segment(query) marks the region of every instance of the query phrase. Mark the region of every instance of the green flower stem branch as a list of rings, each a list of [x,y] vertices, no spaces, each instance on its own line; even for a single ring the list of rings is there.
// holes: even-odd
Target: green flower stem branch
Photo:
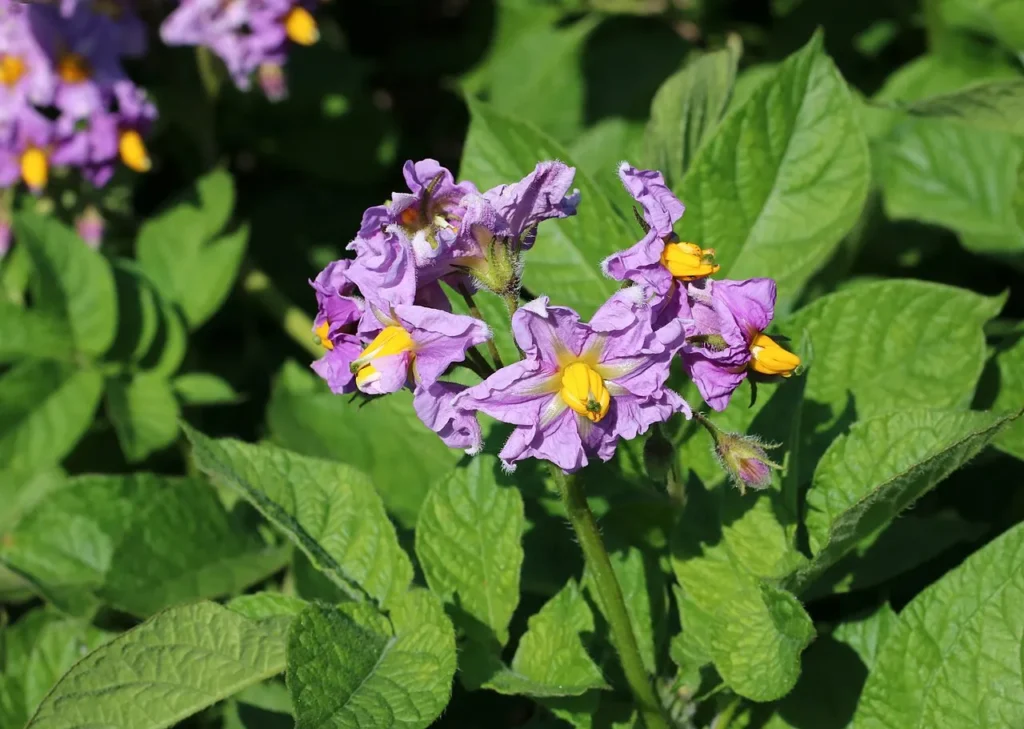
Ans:
[[[460,286],[459,291],[465,302],[472,316],[486,323],[486,320],[480,311],[473,298],[472,294],[467,288]],[[488,349],[494,363],[495,370],[504,367],[496,345],[493,338],[487,340]]]
[[[313,337],[313,320],[280,292],[266,273],[256,267],[247,267],[241,280],[242,290],[261,305],[264,309],[294,341],[318,359],[324,353]]]
[[[581,483],[574,475],[566,475],[559,468],[552,466],[552,473],[559,486],[569,520],[576,534],[599,595],[601,604],[626,678],[647,729],[670,729],[656,694],[651,678],[647,675],[629,617],[621,588],[615,574],[593,513],[590,509]]]

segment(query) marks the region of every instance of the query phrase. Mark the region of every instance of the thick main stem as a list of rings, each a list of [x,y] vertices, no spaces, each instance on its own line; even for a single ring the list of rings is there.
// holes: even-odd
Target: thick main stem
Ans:
[[[316,357],[320,357],[324,352],[313,339],[313,321],[278,290],[266,273],[256,268],[250,268],[243,275],[241,286],[245,293],[253,297],[295,342]]]
[[[558,483],[569,520],[576,534],[599,595],[601,605],[627,681],[637,703],[647,729],[669,729],[651,680],[644,667],[620,586],[614,572],[594,516],[588,505],[581,483],[573,476],[562,473],[560,469],[552,468]]]

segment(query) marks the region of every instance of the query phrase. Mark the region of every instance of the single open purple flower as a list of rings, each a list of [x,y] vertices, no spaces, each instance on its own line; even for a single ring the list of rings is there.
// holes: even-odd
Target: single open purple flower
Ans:
[[[627,190],[642,206],[646,231],[644,237],[631,248],[608,257],[602,264],[603,271],[614,279],[622,281],[629,280],[648,287],[657,295],[663,297],[669,295],[675,281],[691,281],[711,275],[719,270],[713,259],[713,251],[705,251],[695,244],[680,242],[672,228],[686,209],[666,185],[661,172],[637,169],[624,162],[619,169],[619,176]]]
[[[27,107],[35,105],[42,107],[51,103],[56,81],[50,63],[31,30],[28,17],[29,7],[16,2],[2,2],[0,6],[0,124],[8,123]]]
[[[47,119],[30,107],[22,108],[15,120],[0,128],[0,187],[8,187],[17,183],[19,179],[23,179],[29,189],[36,193],[41,192],[48,182],[51,159],[51,144],[53,136],[53,124]]]
[[[629,297],[616,294],[595,315],[590,324],[581,323],[578,314],[568,308],[549,306],[547,297],[541,297],[519,309],[512,318],[513,333],[526,358],[500,370],[456,398],[454,406],[460,410],[477,410],[517,426],[499,455],[510,469],[514,463],[527,457],[545,458],[569,473],[587,465],[589,455],[609,461],[620,438],[631,439],[677,412],[690,413],[686,402],[664,385],[669,373],[669,361],[682,340],[682,322],[675,321],[656,331],[651,324],[651,310],[634,307]]]
[[[688,285],[680,310],[686,334],[686,343],[681,350],[683,363],[708,405],[717,411],[725,410],[733,392],[747,376],[755,344],[761,338],[769,339],[762,333],[773,317],[776,289],[775,282],[765,277],[740,281],[704,281]]]
[[[352,392],[355,388],[354,376],[350,368],[351,362],[358,357],[363,348],[361,338],[356,334],[357,325],[363,313],[364,305],[362,300],[354,296],[356,286],[348,279],[347,272],[351,265],[350,260],[339,260],[331,263],[310,283],[316,293],[318,312],[314,322],[314,335],[326,351],[322,357],[310,366],[325,380],[332,391],[338,393]]]
[[[467,389],[466,386],[454,383],[438,381],[430,385],[417,386],[414,395],[414,407],[419,418],[425,425],[439,435],[442,441],[451,448],[463,449],[470,455],[477,453],[482,446],[482,435],[480,426],[475,413],[457,409],[452,405],[456,396]]]

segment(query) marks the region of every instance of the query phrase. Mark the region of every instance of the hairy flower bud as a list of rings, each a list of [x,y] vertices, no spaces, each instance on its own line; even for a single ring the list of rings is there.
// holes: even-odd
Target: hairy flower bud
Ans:
[[[781,470],[781,466],[768,458],[766,451],[778,447],[778,444],[766,443],[757,436],[726,432],[720,429],[705,416],[697,413],[696,418],[712,436],[714,443],[714,453],[717,460],[743,495],[747,486],[758,490],[766,488],[771,484],[771,470]]]

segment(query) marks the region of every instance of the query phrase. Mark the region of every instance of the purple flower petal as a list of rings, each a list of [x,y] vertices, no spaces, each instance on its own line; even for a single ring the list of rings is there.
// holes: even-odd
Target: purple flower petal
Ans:
[[[471,455],[479,451],[482,446],[483,438],[477,418],[473,412],[456,409],[453,405],[456,396],[467,388],[458,384],[438,381],[428,385],[417,386],[414,395],[414,407],[420,420],[440,437],[445,444],[452,448],[462,449]]]

